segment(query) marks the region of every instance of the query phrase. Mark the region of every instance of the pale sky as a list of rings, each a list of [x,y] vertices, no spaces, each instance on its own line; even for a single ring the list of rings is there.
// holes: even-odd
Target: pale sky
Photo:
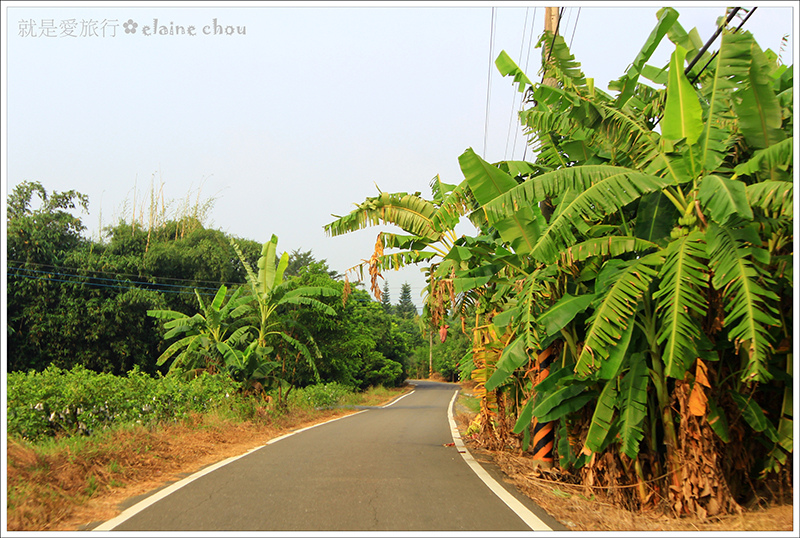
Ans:
[[[457,157],[470,147],[489,162],[524,157],[524,140],[515,117],[520,95],[490,64],[503,49],[536,81],[541,51],[534,47],[543,28],[545,2],[415,3],[353,3],[349,5],[250,2],[215,4],[121,2],[84,4],[3,2],[2,198],[23,180],[40,181],[49,192],[74,189],[90,197],[90,213],[81,215],[89,236],[120,219],[125,203],[148,194],[152,178],[176,207],[189,194],[216,199],[208,224],[234,235],[263,242],[276,233],[280,250],[309,250],[340,273],[370,257],[378,231],[394,228],[372,228],[334,238],[327,238],[322,227],[378,191],[418,191],[429,198],[429,181],[438,173],[447,184],[463,180]],[[658,8],[673,5],[685,30],[696,27],[704,42],[714,33],[716,19],[725,14],[725,3],[566,2],[560,29],[583,71],[601,90],[625,72],[655,25]],[[798,13],[794,2],[762,2],[745,25],[762,47],[779,53],[784,64],[793,64]],[[397,301],[403,281],[411,283],[414,302],[421,308],[424,279],[418,267],[386,273],[393,303]],[[155,23],[160,27],[194,27],[194,35],[152,35]],[[649,64],[666,66],[673,46],[666,38]],[[214,36],[214,20],[224,34]],[[487,131],[487,85],[490,78]]]

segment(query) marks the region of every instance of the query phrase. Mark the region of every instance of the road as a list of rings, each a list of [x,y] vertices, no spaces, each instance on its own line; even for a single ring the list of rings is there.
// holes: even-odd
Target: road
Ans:
[[[454,445],[448,418],[448,408],[458,387],[453,384],[417,381],[415,391],[387,407],[370,409],[288,436],[251,452],[192,481],[141,510],[139,504],[95,530],[144,531],[520,531],[565,529],[527,499],[504,485],[527,520],[539,523],[530,526],[479,478]],[[489,471],[502,483],[499,473],[490,467]]]

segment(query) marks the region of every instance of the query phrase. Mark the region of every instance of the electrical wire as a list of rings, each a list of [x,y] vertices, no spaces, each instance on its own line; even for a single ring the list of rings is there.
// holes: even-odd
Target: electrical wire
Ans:
[[[544,63],[547,64],[549,62],[552,52],[555,40],[558,35],[558,31],[565,7],[561,7],[559,11],[556,24],[556,28],[551,41],[551,44],[548,50],[548,54],[546,59]],[[542,83],[543,83],[545,78],[545,74],[544,70],[545,66],[543,64]]]
[[[25,272],[29,273],[55,275],[65,277],[69,277],[87,279],[110,282],[121,283],[139,284],[143,285],[161,287],[178,288],[183,289],[216,290],[217,288],[189,286],[184,286],[173,284],[165,284],[149,282],[125,280],[73,274],[50,271],[45,271],[21,267],[9,267],[8,269],[12,271],[16,271],[16,274],[21,276]]]
[[[529,35],[528,50],[527,50],[524,73],[528,73],[528,69],[533,38],[537,8],[535,7]],[[530,139],[527,135],[524,147],[523,160],[525,160],[527,149]],[[513,161],[516,146],[518,129],[515,133],[514,145],[512,147],[512,159]],[[520,113],[524,106],[524,98],[520,104]]]
[[[572,47],[578,22],[581,11],[581,7],[579,7],[578,10],[575,23],[573,27],[573,31],[571,36],[569,48],[572,49]]]
[[[487,93],[485,118],[484,137],[483,156],[486,157],[488,134],[489,115],[490,107],[491,83],[492,78],[494,34],[495,28],[495,8],[492,6],[491,17],[490,39],[489,50],[489,66],[487,80]]]
[[[62,267],[45,264],[15,260],[6,260],[10,263],[22,265],[32,265],[38,267],[45,267],[60,270],[79,270],[87,272],[137,278],[143,278],[143,277],[181,282],[204,283],[217,285],[221,284],[232,285],[240,284],[235,282],[225,282],[204,280],[200,280],[152,275],[145,275],[124,273],[113,271],[107,271],[93,270],[74,267]]]
[[[508,130],[506,145],[504,156],[507,160],[508,154],[508,149],[515,117],[516,105],[516,98],[519,91],[514,90],[512,102],[511,113]],[[527,29],[528,15],[530,9],[529,6],[526,10],[522,33],[519,57],[521,61],[525,38],[525,34]]]
[[[707,63],[703,67],[695,76],[690,83],[693,85],[704,71],[717,56],[719,53],[719,49],[713,53],[713,54]],[[755,7],[749,11],[741,23],[734,31],[734,33],[738,32],[744,25],[757,8]]]
[[[125,289],[127,290],[140,289],[144,291],[154,291],[160,293],[194,294],[194,292],[190,292],[177,290],[170,290],[160,289],[156,290],[131,286],[85,282],[77,282],[73,280],[68,280],[53,278],[45,276],[39,276],[20,274],[11,274],[7,273],[7,276],[11,276],[25,278],[35,280],[45,280],[49,282],[55,282],[71,284],[79,284],[91,287]],[[196,292],[201,295],[212,296],[217,295],[214,293]]]
[[[704,45],[695,57],[685,69],[684,74],[688,76],[688,74],[700,58],[713,43],[722,31],[734,17],[740,8],[736,7],[730,13],[724,23],[720,25],[712,36]]]

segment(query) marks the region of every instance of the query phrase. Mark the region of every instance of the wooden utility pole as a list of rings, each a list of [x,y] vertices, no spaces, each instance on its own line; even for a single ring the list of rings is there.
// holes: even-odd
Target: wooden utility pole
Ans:
[[[531,424],[533,457],[534,464],[545,468],[552,468],[554,461],[554,422],[541,423],[534,417]],[[535,360],[538,371],[538,381],[542,380],[548,376],[550,365],[554,359],[552,346],[538,354]],[[549,32],[553,35],[557,35],[559,23],[559,7],[545,7],[545,32]],[[548,222],[554,209],[548,200],[540,202],[539,207]],[[545,46],[544,52],[546,60],[542,67],[546,74],[551,51],[552,38],[549,38]],[[542,84],[554,87],[558,84],[554,77],[545,77]]]
[[[545,7],[545,20],[544,25],[545,32],[549,32],[555,35],[557,35],[559,23],[559,8],[555,7]],[[548,77],[543,80],[543,84],[550,86],[556,86],[556,78]],[[544,50],[545,58],[549,58],[551,51],[550,52],[551,42],[547,42]],[[544,64],[542,69],[546,71],[546,67]]]

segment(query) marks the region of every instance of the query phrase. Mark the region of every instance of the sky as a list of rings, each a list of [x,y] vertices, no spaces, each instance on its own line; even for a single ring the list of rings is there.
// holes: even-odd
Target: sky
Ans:
[[[463,181],[457,157],[470,147],[488,161],[532,159],[516,119],[520,98],[509,78],[503,79],[491,63],[503,49],[535,80],[540,64],[540,50],[534,47],[543,30],[545,2],[406,3],[354,2],[347,4],[283,2],[166,3],[144,2],[85,3],[3,2],[2,159],[3,204],[14,187],[24,181],[40,181],[48,192],[74,190],[89,196],[89,213],[80,214],[89,236],[99,240],[101,228],[131,217],[131,204],[147,200],[152,186],[175,212],[188,200],[214,201],[206,225],[242,238],[265,242],[275,233],[280,251],[308,250],[341,273],[370,257],[379,231],[400,231],[391,227],[374,227],[337,237],[326,237],[323,227],[378,192],[417,192],[430,198],[429,181],[438,174],[446,184]],[[704,42],[711,37],[726,5],[718,2],[565,2],[560,30],[585,74],[602,89],[625,72],[656,23],[656,11],[665,4],[676,7],[685,30],[696,28]],[[793,2],[763,2],[745,24],[762,48],[778,52],[784,64],[793,64],[799,14]],[[415,304],[421,310],[424,278],[418,266],[386,273],[392,302],[397,303],[402,283],[409,282]],[[665,39],[649,64],[666,66],[674,46]],[[466,223],[456,228],[459,234],[473,231]]]

